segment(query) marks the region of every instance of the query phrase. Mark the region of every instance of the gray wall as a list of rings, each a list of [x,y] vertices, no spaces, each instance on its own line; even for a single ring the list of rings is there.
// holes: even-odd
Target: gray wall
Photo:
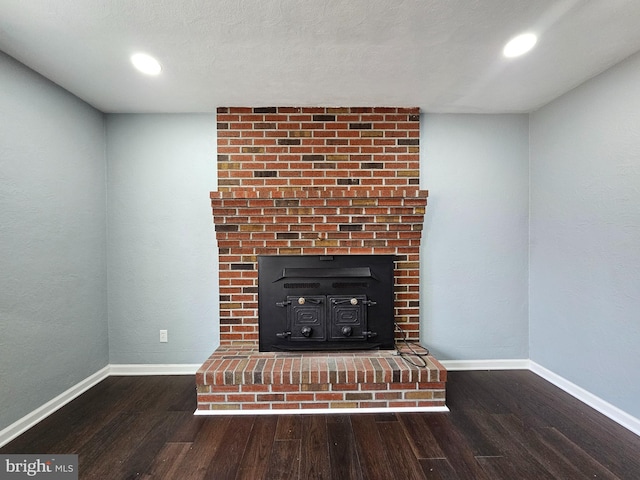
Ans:
[[[215,118],[211,115],[107,115],[109,214],[109,319],[111,363],[199,363],[208,357],[218,344],[217,260],[208,192],[216,189],[215,154]],[[426,344],[443,359],[485,359],[528,358],[527,288],[528,222],[528,115],[424,115],[423,120],[423,187],[431,190],[426,219],[422,298],[426,326],[423,335]],[[158,343],[158,330],[169,329],[169,344]]]
[[[17,420],[108,364],[105,233],[105,160],[104,123],[102,114],[4,54],[0,53],[0,430]]]
[[[107,115],[108,189],[108,244],[109,264],[108,287],[110,362],[114,364],[159,363],[202,363],[219,344],[219,317],[216,248],[209,192],[216,189],[216,126],[214,114],[186,114],[182,115]],[[169,343],[159,343],[159,329],[168,329]]]
[[[636,55],[549,104],[531,116],[531,174],[530,351],[532,360],[640,419],[640,352],[640,56]]]
[[[106,130],[102,114],[0,53],[0,364],[0,430],[109,363],[201,363],[218,346],[217,259],[208,193],[215,187],[215,115],[107,115]],[[424,343],[441,359],[468,360],[529,358],[639,418],[640,384],[628,375],[640,368],[640,321],[640,162],[640,59],[637,55],[531,115],[423,115],[421,185],[430,191],[424,230],[421,298]],[[169,330],[169,344],[159,344],[158,330]]]
[[[438,358],[443,360],[528,359],[528,307],[527,303],[528,251],[528,115],[462,115],[426,114],[422,116],[421,154],[421,187],[429,190],[429,195],[421,254],[421,277],[422,341]]]

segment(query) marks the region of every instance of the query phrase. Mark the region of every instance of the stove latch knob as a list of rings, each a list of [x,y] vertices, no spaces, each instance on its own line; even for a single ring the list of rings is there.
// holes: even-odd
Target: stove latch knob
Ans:
[[[358,299],[354,298],[351,298],[350,302],[352,306],[353,305],[357,305],[358,303]]]
[[[341,333],[344,335],[342,336],[348,337],[352,335],[352,327],[348,326],[344,326],[343,328],[342,326]]]
[[[304,297],[300,297],[298,300],[298,304],[302,305],[305,304],[306,301]]]
[[[301,334],[305,337],[310,337],[312,333],[312,328],[308,326],[302,327]]]

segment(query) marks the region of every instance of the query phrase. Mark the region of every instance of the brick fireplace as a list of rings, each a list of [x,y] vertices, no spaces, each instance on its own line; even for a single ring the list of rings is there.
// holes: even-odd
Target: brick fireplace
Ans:
[[[258,255],[394,255],[394,318],[400,329],[395,336],[419,340],[419,249],[428,192],[419,189],[419,149],[420,117],[418,108],[226,107],[217,111],[218,145],[218,190],[210,193],[219,255],[220,305],[220,347],[198,371],[198,411],[259,410],[319,408],[371,408],[444,406],[446,371],[433,357],[425,357],[428,365],[421,370],[404,363],[393,351],[316,353],[258,352],[258,280],[257,261]]]

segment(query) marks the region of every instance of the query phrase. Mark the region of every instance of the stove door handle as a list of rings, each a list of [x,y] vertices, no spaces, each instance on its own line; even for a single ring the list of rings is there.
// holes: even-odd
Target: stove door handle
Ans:
[[[321,299],[317,299],[301,297],[298,300],[298,304],[302,305],[306,303],[314,304],[317,305],[321,303]]]
[[[350,303],[350,304],[355,306],[359,303],[358,299],[354,298],[350,298],[352,299],[332,299],[333,304],[338,305]],[[373,306],[377,305],[377,302],[372,300],[363,300],[362,303],[367,306]]]
[[[347,304],[348,303],[352,305],[357,305],[358,303],[358,299],[354,298],[350,298],[352,299],[332,299],[332,302],[337,305]]]

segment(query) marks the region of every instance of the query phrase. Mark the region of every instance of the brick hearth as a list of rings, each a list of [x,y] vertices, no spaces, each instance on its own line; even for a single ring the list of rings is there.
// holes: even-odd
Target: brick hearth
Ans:
[[[362,412],[368,409],[409,409],[413,411],[445,406],[445,393],[446,371],[433,357],[424,357],[427,367],[420,368],[407,364],[393,351],[317,353],[259,352],[250,347],[220,347],[203,365],[197,375],[199,413],[227,413],[231,410],[249,413],[274,413],[280,410],[337,409],[357,409]]]
[[[210,193],[219,254],[220,304],[220,347],[197,372],[199,411],[225,409],[283,409],[361,407],[374,403],[384,407],[403,406],[444,405],[445,370],[430,356],[428,369],[410,368],[390,351],[326,354],[258,353],[258,255],[394,255],[394,321],[404,330],[395,337],[419,341],[419,294],[420,242],[428,192],[419,189],[419,109],[394,107],[373,108],[293,107],[226,107],[218,109],[218,190]],[[293,366],[303,365],[311,370],[288,370]]]

